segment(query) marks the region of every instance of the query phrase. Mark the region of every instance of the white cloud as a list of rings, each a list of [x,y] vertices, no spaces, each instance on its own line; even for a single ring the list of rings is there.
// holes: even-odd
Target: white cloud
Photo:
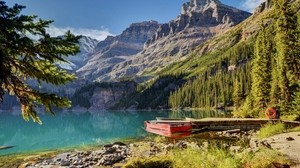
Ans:
[[[242,3],[241,7],[245,10],[250,11],[248,12],[253,12],[254,9],[263,2],[266,0],[243,0]]]
[[[108,35],[112,35],[109,31],[108,29],[104,28],[98,29],[100,30],[94,29],[76,28],[68,27],[62,28],[54,26],[50,26],[47,30],[48,33],[52,36],[59,36],[64,35],[69,29],[73,34],[77,35],[81,35],[88,36],[92,38],[97,39],[99,41],[101,41],[105,39]]]

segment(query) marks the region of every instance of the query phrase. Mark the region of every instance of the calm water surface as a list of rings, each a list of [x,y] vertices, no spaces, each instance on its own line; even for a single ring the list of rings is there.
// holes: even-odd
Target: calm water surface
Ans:
[[[132,112],[128,111],[108,112],[100,111],[91,113],[87,112],[83,113],[58,113],[55,117],[48,115],[42,115],[40,116],[43,122],[42,126],[32,122],[25,122],[20,115],[14,115],[11,113],[0,113],[0,146],[16,146],[13,148],[5,150],[0,150],[0,155],[4,155],[14,153],[18,153],[42,150],[48,150],[67,147],[97,144],[103,144],[119,140],[123,138],[134,138],[143,137],[147,135],[143,128],[143,122],[146,120],[152,120],[156,117],[185,118],[184,117],[198,118],[211,117],[221,117],[225,116],[223,112],[183,112],[151,111],[136,111]]]

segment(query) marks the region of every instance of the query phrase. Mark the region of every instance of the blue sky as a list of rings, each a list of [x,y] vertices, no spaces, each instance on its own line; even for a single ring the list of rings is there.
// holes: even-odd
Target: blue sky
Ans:
[[[181,5],[190,0],[84,0],[9,0],[5,2],[10,6],[16,3],[24,5],[27,7],[23,12],[25,14],[35,14],[44,19],[50,19],[55,21],[49,31],[54,35],[59,35],[63,32],[69,29],[76,34],[83,34],[91,36],[100,40],[104,39],[107,35],[114,34],[112,35],[119,34],[132,23],[150,20],[155,20],[161,23],[165,23],[173,19],[175,19],[180,12]],[[244,10],[251,11],[261,0],[221,0],[222,3]]]

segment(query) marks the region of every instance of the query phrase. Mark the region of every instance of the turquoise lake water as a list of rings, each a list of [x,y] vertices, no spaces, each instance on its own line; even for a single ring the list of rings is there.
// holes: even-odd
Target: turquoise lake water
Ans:
[[[226,114],[222,112],[189,112],[145,111],[116,111],[112,112],[106,111],[98,111],[100,112],[70,113],[59,113],[55,116],[47,115],[40,115],[43,122],[42,126],[32,122],[25,122],[20,115],[14,115],[11,113],[0,113],[0,146],[16,146],[12,148],[4,150],[0,150],[0,155],[4,155],[14,153],[49,150],[67,147],[109,143],[115,141],[119,141],[125,138],[142,138],[148,135],[143,128],[143,124],[145,120],[152,120],[158,117],[183,118],[186,117],[196,118],[213,117],[222,117]]]

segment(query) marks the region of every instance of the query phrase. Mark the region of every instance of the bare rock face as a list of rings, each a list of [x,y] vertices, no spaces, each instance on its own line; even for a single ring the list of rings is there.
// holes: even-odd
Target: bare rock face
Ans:
[[[272,0],[266,0],[260,4],[254,11],[254,15],[255,15],[264,11],[265,10],[271,9],[271,2],[270,1]]]
[[[136,91],[136,83],[127,81],[128,82],[121,82],[101,83],[95,84],[88,87],[84,87],[78,90],[80,96],[78,97],[74,97],[72,98],[73,102],[73,110],[77,110],[83,108],[84,108],[88,109],[92,111],[101,109],[102,110],[111,108],[113,106],[126,96]],[[87,104],[83,105],[82,102],[85,102],[88,101],[88,106]]]
[[[109,109],[121,99],[125,96],[135,91],[136,86],[134,82],[120,82],[116,83],[111,83],[109,87],[103,88],[100,87],[95,89],[90,99],[91,105],[91,110],[104,109]]]
[[[144,44],[148,39],[154,35],[159,26],[158,22],[154,21],[146,21],[148,22],[136,23],[132,24],[124,31],[119,35],[114,37],[109,35],[105,40],[98,43],[89,59],[85,65],[77,71],[78,75],[88,80],[88,79],[93,80],[100,77],[102,81],[106,79],[104,75],[110,72],[115,64],[126,61],[130,56],[134,55],[143,50]]]
[[[248,18],[252,14],[223,4],[217,0],[191,0],[182,6],[181,13],[176,19],[171,21],[168,23],[160,25],[155,33],[145,44],[144,50],[140,52],[126,61],[122,61],[110,69],[110,73],[103,76],[98,77],[98,80],[113,80],[124,77],[129,77],[140,76],[144,73],[151,72],[159,69],[171,63],[184,59],[184,56],[197,46],[209,39],[226,31],[226,30]]]

